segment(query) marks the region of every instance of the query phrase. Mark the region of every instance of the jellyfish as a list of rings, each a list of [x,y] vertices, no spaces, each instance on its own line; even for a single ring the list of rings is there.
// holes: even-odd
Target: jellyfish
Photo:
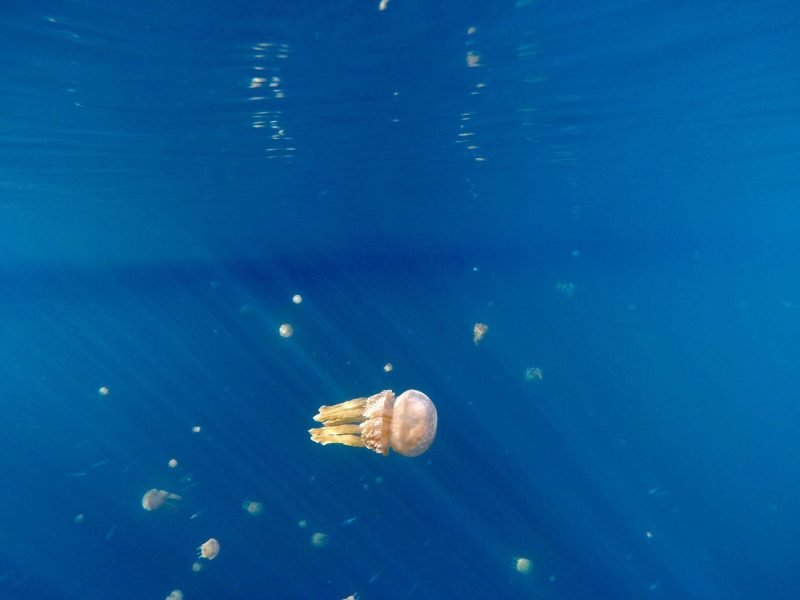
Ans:
[[[520,573],[525,574],[529,573],[532,567],[532,563],[530,559],[523,557],[517,557],[514,559],[514,563],[516,570]]]
[[[473,329],[473,339],[476,346],[488,332],[489,326],[483,323],[475,323]]]
[[[352,399],[333,406],[321,406],[314,420],[322,423],[322,427],[309,430],[312,440],[323,445],[337,443],[355,447],[365,447],[386,456],[391,448],[401,455],[410,457],[419,456],[432,445],[437,429],[437,411],[429,397],[418,390],[408,390],[397,396],[389,389],[369,397]]]
[[[172,500],[177,501],[181,499],[181,496],[166,491],[153,488],[147,491],[142,498],[142,507],[149,512],[157,509],[167,502]]]
[[[263,504],[257,501],[253,501],[245,500],[242,506],[245,511],[254,516],[260,515],[263,510]]]
[[[219,554],[220,546],[218,541],[214,538],[210,538],[205,542],[198,548],[198,556],[205,559],[210,560],[214,559]]]
[[[184,596],[182,591],[177,589],[172,591],[171,591],[169,595],[164,599],[166,600],[183,600]]]

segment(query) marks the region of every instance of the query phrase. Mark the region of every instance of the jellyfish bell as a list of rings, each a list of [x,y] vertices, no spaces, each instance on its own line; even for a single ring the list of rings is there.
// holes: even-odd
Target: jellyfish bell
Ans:
[[[208,560],[212,560],[218,556],[220,548],[219,541],[214,538],[210,538],[205,542],[198,548],[198,556]]]
[[[525,557],[517,557],[514,559],[514,563],[516,570],[520,573],[525,574],[529,573],[532,567],[532,563],[531,560]]]
[[[242,506],[245,511],[254,516],[260,515],[263,510],[263,504],[257,501],[253,501],[245,500]]]
[[[476,345],[480,342],[489,330],[489,325],[482,323],[475,323],[473,329],[473,340]]]
[[[438,418],[436,408],[428,396],[418,390],[408,390],[397,396],[389,389],[369,397],[352,399],[333,406],[322,406],[313,418],[324,426],[308,430],[312,440],[323,445],[337,443],[355,447],[365,447],[386,456],[391,449],[404,456],[413,457],[423,454],[432,444],[436,434]]]
[[[181,496],[169,492],[165,490],[161,490],[154,488],[147,491],[142,498],[142,506],[145,510],[150,511],[156,510],[166,503],[170,503],[172,501],[177,501],[181,499]]]

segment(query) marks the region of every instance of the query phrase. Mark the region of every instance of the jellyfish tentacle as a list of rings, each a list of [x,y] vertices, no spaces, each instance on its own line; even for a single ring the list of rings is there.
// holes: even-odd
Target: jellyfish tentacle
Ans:
[[[314,420],[321,422],[343,418],[350,418],[361,414],[368,399],[366,398],[359,398],[347,401],[336,405],[328,406],[321,406],[317,415],[314,416]]]
[[[356,409],[351,409],[343,411],[337,411],[331,414],[323,414],[321,413],[314,418],[319,422],[322,422],[324,426],[352,423],[360,423],[363,419],[364,407]]]

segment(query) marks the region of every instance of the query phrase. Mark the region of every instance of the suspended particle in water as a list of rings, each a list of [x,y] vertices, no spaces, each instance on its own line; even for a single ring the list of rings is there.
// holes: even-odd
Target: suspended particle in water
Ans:
[[[532,567],[532,563],[531,563],[530,559],[523,557],[519,557],[515,559],[515,567],[518,572],[525,574],[529,573]]]
[[[483,323],[475,323],[473,329],[473,340],[476,345],[481,341],[489,330],[489,326]]]
[[[279,329],[279,333],[281,337],[288,338],[293,335],[293,328],[291,324],[285,323],[280,325]]]
[[[201,426],[197,425],[196,425],[192,427],[192,432],[195,433],[200,433],[201,431]]]
[[[107,396],[109,393],[109,388],[105,386],[101,386],[98,390],[98,394],[101,396]]]
[[[436,408],[428,396],[418,390],[408,390],[397,396],[389,389],[369,397],[352,399],[332,406],[322,406],[313,418],[324,426],[309,430],[312,441],[322,444],[341,444],[353,447],[365,447],[379,454],[388,455],[390,449],[404,456],[413,457],[423,454],[432,444],[436,435],[438,418]]]
[[[392,363],[388,362],[390,363],[386,363],[383,368],[384,372],[390,372],[393,370],[393,366]]]
[[[85,518],[85,516],[81,513],[75,516],[73,520],[75,524],[80,524],[84,522]]]
[[[169,492],[165,490],[161,490],[153,488],[147,491],[142,498],[142,506],[145,510],[150,511],[156,510],[166,503],[168,502],[181,500],[181,496]]]
[[[307,526],[307,521],[303,519],[300,519],[297,524],[299,528],[306,528]]]
[[[295,304],[301,304],[303,300],[302,296],[299,294],[294,294],[292,298],[292,302]]]
[[[243,504],[243,509],[251,515],[256,516],[260,515],[263,511],[263,507],[262,503],[255,501],[245,501]]]
[[[168,461],[168,465],[170,468],[174,468],[177,467],[178,463],[177,459],[173,458]]]
[[[541,381],[543,378],[543,372],[541,368],[537,367],[530,367],[525,370],[525,379],[529,381],[535,380],[536,381]]]
[[[180,590],[174,590],[164,599],[167,600],[183,600],[184,596],[182,591]]]
[[[219,542],[214,538],[210,538],[205,542],[198,547],[198,556],[203,559],[212,560],[219,554],[220,548]]]
[[[329,536],[325,534],[320,532],[315,532],[311,537],[311,544],[316,547],[321,547],[327,545],[329,541]]]

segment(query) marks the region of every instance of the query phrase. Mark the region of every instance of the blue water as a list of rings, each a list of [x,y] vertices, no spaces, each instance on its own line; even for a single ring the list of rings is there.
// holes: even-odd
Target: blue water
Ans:
[[[112,2],[7,2],[0,26],[0,599],[162,599],[178,588],[186,599],[395,599],[795,598],[799,597],[800,405],[798,401],[800,158],[800,8],[794,2],[478,1],[379,0]],[[388,389],[425,391],[438,407],[439,431],[433,447],[418,459],[312,443],[307,432],[318,407]],[[154,487],[182,496],[152,513],[141,509],[142,494]],[[221,554],[194,573],[197,546],[214,536]],[[476,322],[490,325],[484,340],[472,343]],[[258,516],[243,510],[246,501],[263,503]],[[278,336],[280,323],[292,323],[293,337]],[[531,560],[528,573],[516,569],[519,557]]]

